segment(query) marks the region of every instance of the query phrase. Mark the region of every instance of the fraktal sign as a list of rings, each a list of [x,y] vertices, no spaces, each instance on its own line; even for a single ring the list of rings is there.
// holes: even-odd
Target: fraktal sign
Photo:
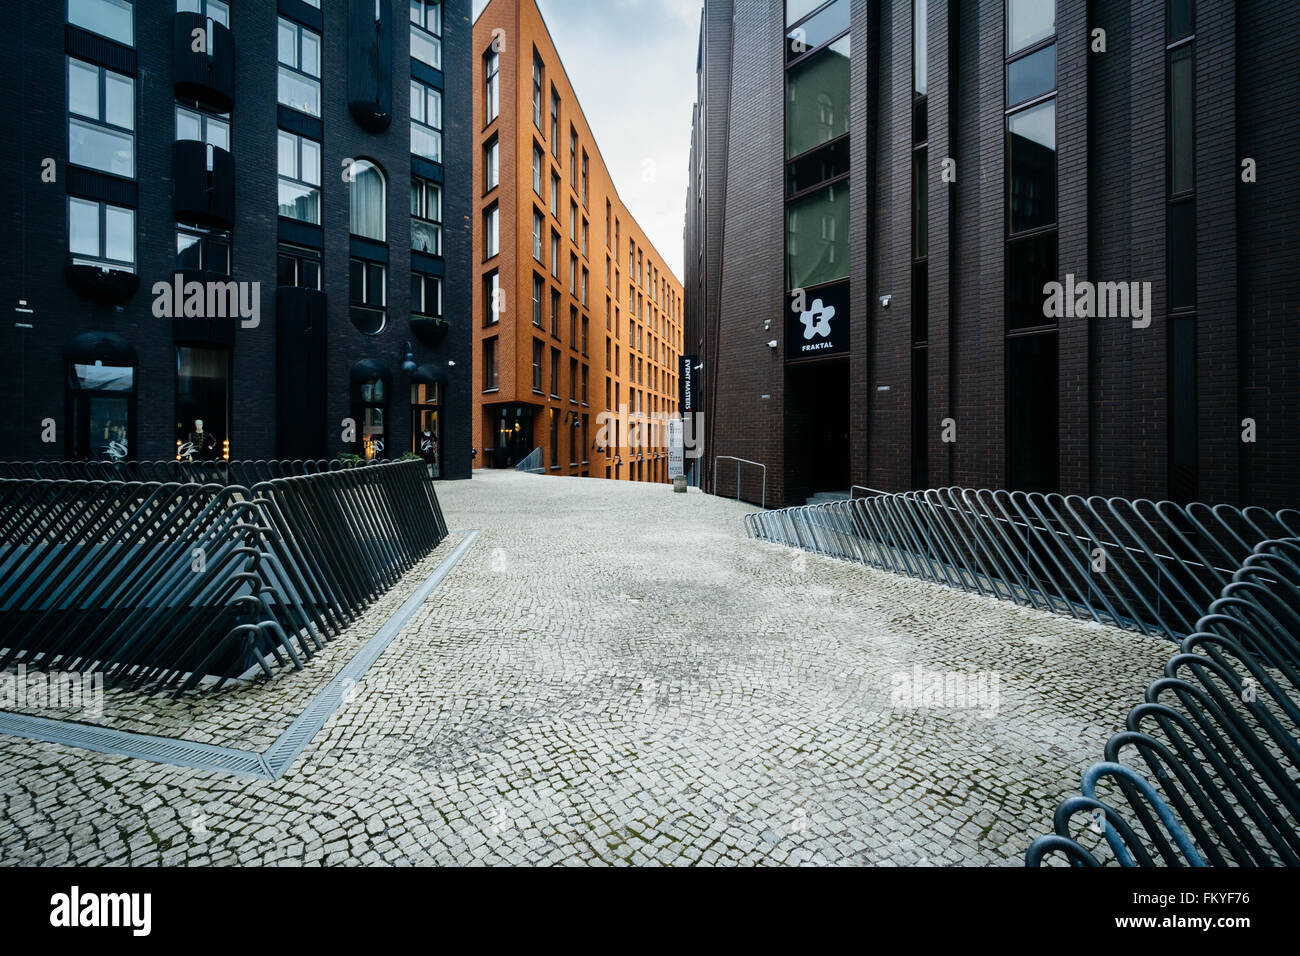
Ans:
[[[849,286],[847,282],[813,291],[799,290],[789,293],[787,300],[786,335],[786,361],[792,361],[846,353],[849,349]]]

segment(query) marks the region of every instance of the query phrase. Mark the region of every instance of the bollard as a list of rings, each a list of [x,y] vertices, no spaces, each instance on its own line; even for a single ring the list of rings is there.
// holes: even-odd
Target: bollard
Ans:
[[[673,489],[674,493],[678,493],[685,494],[687,491],[687,481],[685,475],[681,475],[673,477]]]

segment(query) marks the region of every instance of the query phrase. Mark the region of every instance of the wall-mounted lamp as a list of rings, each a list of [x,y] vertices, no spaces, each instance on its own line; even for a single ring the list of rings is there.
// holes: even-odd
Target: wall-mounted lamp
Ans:
[[[409,374],[415,373],[418,369],[413,353],[413,348],[412,344],[409,340],[406,344],[406,355],[401,367],[403,371]]]
[[[883,308],[889,308],[892,300],[892,295],[882,295],[880,298],[880,303]]]
[[[778,346],[777,340],[770,340],[767,344],[768,349],[776,350]]]

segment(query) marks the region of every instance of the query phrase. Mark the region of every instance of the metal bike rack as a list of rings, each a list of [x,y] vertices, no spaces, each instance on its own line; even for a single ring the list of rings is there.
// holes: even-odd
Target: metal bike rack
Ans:
[[[0,670],[22,664],[30,668],[103,673],[105,682],[153,693],[171,689],[179,696],[211,675],[221,683],[254,667],[271,677],[273,665],[299,667],[448,535],[445,520],[422,461],[345,466],[340,462],[259,462],[0,463]]]
[[[737,462],[736,475],[736,501],[741,501],[740,486],[741,465],[749,465],[762,469],[762,488],[760,506],[765,509],[766,491],[766,466],[760,463],[730,456],[716,456],[714,466],[712,491],[717,495],[717,466],[720,459]]]
[[[1026,852],[1026,865],[1037,866],[1057,852],[1075,866],[1098,866],[1108,859],[1122,866],[1300,866],[1300,615],[1300,537],[1259,542],[1211,606],[1127,719],[1125,730],[1112,736],[1104,747],[1104,760],[1085,771],[1080,795],[1063,800],[1053,816],[1054,834],[1036,839]],[[1098,783],[1113,778],[1116,792],[1099,797]],[[1134,750],[1149,776],[1135,769]]]
[[[1300,536],[1300,511],[1192,504],[951,488],[867,497],[750,514],[743,521],[748,536],[1058,613],[1177,639],[1193,631],[1197,621],[1258,542]]]

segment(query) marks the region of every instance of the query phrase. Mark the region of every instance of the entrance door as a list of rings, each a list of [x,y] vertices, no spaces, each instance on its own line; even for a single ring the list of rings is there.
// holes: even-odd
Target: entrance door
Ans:
[[[787,467],[793,499],[819,492],[847,492],[850,488],[850,432],[848,363],[844,361],[814,363],[791,367],[787,375]]]

